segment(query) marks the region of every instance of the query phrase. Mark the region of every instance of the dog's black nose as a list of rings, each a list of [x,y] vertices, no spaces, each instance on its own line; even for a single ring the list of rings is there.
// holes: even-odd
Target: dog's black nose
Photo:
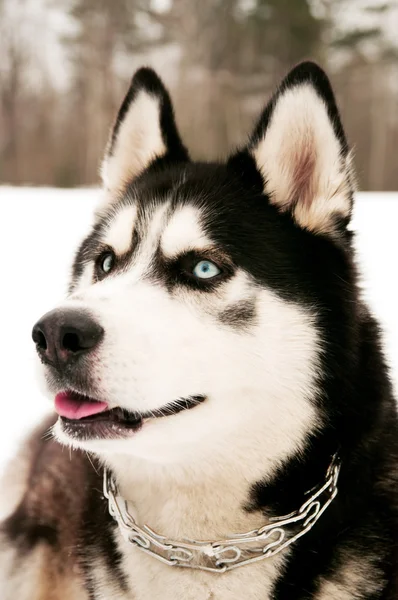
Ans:
[[[37,351],[44,361],[55,366],[60,367],[66,366],[68,363],[79,355],[86,353],[94,349],[102,339],[104,332],[103,328],[95,321],[89,313],[76,309],[55,309],[42,317],[35,325],[32,332],[32,338],[36,345]]]

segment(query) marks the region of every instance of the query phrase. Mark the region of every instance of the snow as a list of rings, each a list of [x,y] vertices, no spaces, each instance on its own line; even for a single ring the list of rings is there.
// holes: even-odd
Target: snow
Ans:
[[[2,408],[0,424],[0,470],[15,451],[25,433],[52,409],[49,400],[42,395],[37,384],[36,375],[37,363],[31,336],[32,326],[42,314],[53,307],[62,299],[74,250],[86,232],[92,217],[92,212],[101,192],[95,189],[81,189],[67,190],[44,188],[26,188],[0,187],[1,230],[0,234],[1,280],[1,312],[2,316],[0,354],[2,388],[1,397]],[[363,284],[364,294],[384,327],[387,352],[393,370],[394,382],[398,384],[398,327],[397,306],[398,294],[396,269],[392,259],[394,252],[398,253],[398,240],[396,236],[396,223],[398,219],[398,193],[358,193],[353,226],[358,232],[357,243],[362,270],[365,275]]]

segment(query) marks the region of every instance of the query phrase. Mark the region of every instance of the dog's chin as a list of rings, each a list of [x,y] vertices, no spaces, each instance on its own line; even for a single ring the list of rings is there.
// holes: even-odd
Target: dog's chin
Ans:
[[[94,441],[96,447],[99,442],[121,441],[134,437],[142,430],[160,419],[165,420],[173,419],[176,414],[192,410],[205,401],[207,396],[201,395],[194,395],[184,398],[180,398],[155,409],[147,411],[134,411],[120,407],[110,407],[107,403],[74,391],[66,390],[57,394],[55,400],[55,407],[59,416],[58,421],[54,429],[54,434],[60,442],[77,447],[85,448]]]

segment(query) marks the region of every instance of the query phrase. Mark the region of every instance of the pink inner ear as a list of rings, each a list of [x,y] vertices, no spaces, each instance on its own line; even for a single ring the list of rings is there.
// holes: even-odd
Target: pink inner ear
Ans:
[[[309,139],[304,142],[301,147],[292,149],[291,166],[291,176],[292,180],[291,189],[291,196],[289,199],[289,205],[295,204],[298,201],[308,207],[314,198],[314,196],[317,185],[315,178],[317,178],[316,167],[316,150],[313,141]]]

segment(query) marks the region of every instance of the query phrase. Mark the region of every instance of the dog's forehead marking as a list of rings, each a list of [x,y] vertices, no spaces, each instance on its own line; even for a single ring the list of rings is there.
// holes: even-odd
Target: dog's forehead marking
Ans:
[[[204,232],[200,222],[200,210],[192,206],[184,206],[176,210],[170,219],[161,237],[161,251],[168,257],[174,257],[185,251],[195,249],[203,249],[211,245],[211,240]]]
[[[160,206],[156,206],[146,212],[143,220],[140,226],[140,232],[144,240],[143,247],[147,250],[151,250],[153,253],[158,247],[161,236],[166,226],[167,222],[170,205],[169,199]]]
[[[121,255],[125,254],[130,248],[131,244],[133,230],[137,215],[137,209],[136,205],[132,205],[121,208],[107,226],[102,237],[103,243],[110,246],[114,250],[116,254]]]
[[[143,217],[137,224],[139,235],[142,240],[139,246],[139,250],[133,259],[133,267],[136,277],[140,278],[144,276],[146,272],[149,268],[158,249],[161,235],[166,225],[170,205],[170,201],[166,201],[160,206],[149,207],[145,212]]]

